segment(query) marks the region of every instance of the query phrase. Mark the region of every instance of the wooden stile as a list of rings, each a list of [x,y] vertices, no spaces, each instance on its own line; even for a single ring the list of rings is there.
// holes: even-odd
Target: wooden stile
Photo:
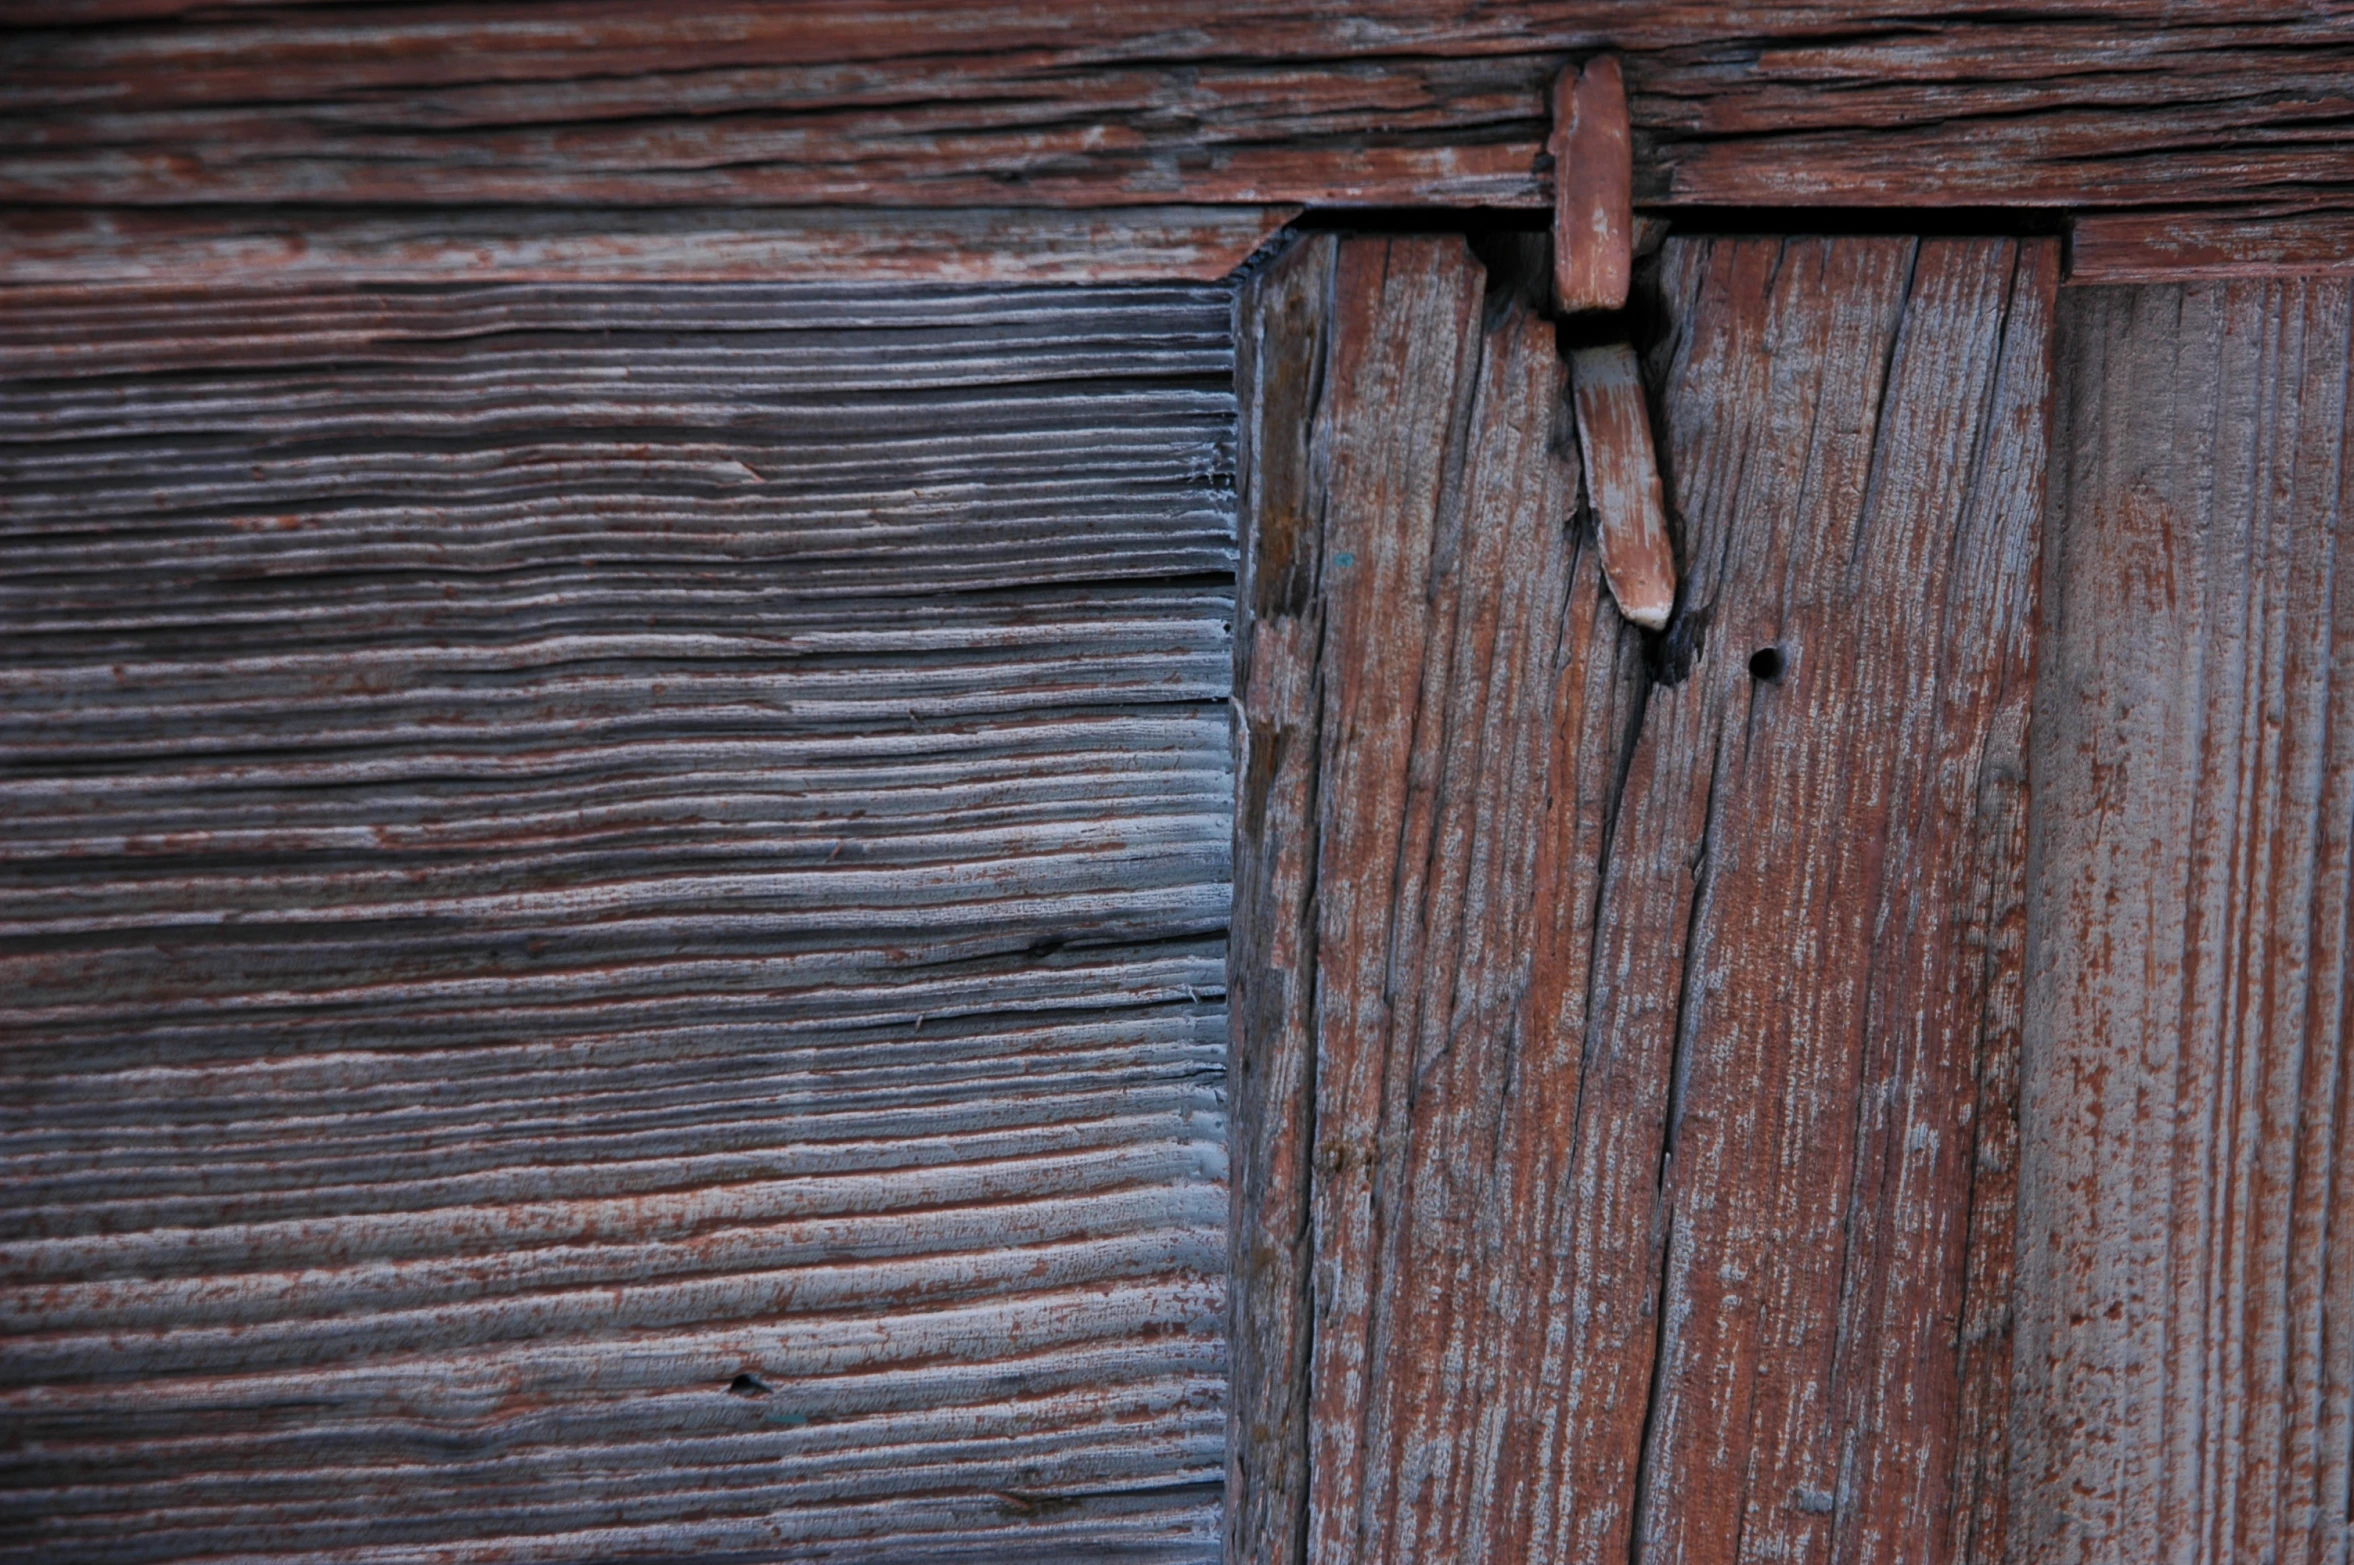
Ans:
[[[2001,1559],[2013,1096],[2024,866],[2023,764],[2056,247],[1998,240],[1670,241],[1656,280],[1669,331],[1656,356],[1690,577],[1683,616],[1662,636],[1628,627],[1602,597],[1551,327],[1513,308],[1482,317],[1489,279],[1457,240],[1321,240],[1265,275],[1246,299],[1244,538],[1235,995],[1238,1320],[1230,1558],[1337,1560],[1875,1558],[1931,1540],[1941,1559]],[[1281,438],[1300,385],[1315,387],[1306,439]]]
[[[2354,1079],[2347,1057],[2350,886],[2354,886],[2354,553],[2346,539],[2354,444],[2354,283],[2318,281],[2070,290],[2061,306],[2052,539],[2034,757],[2035,861],[2022,1149],[2017,1557],[2044,1561],[2341,1561],[2354,1541],[2349,1484],[2354,1458]]]

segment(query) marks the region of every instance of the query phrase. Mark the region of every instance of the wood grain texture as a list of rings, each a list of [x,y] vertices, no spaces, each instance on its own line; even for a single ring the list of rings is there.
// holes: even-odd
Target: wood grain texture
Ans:
[[[1214,1559],[1224,1422],[1223,978],[1232,784],[1226,721],[1232,557],[1230,300],[1224,290],[866,290],[666,286],[196,295],[41,308],[0,326],[0,1284],[0,1560]]]
[[[2109,0],[2027,20],[2014,8],[1823,0],[1788,5],[1576,0],[1498,7],[1415,0],[1349,7],[1112,0],[1083,9],[1011,0],[624,7],[602,0],[355,7],[21,2],[0,42],[0,203],[209,204],[1108,206],[1172,203],[1550,206],[1548,89],[1566,56],[1612,49],[1624,62],[1635,138],[1636,202],[1655,206],[1964,206],[2157,207],[2258,202],[2324,212],[2349,206],[2354,15],[2341,0]]]
[[[2024,1556],[2042,1561],[2339,1561],[2348,1558],[2354,1423],[2354,1156],[2348,1149],[2348,894],[2354,875],[2354,553],[2346,548],[2354,284],[2342,281],[2070,290],[2061,317],[2053,527],[2034,765],[2034,866],[2023,1127],[2018,1524]]]
[[[830,278],[863,282],[1029,284],[1223,279],[1297,214],[1292,207],[1125,207],[1087,211],[973,208],[914,212],[832,208],[604,210],[486,209],[319,211],[282,206],[265,209],[183,210],[22,208],[0,212],[0,284],[78,289],[130,286],[194,288],[385,283],[672,281],[703,282]]]
[[[1655,353],[1688,576],[1684,613],[1663,637],[1627,626],[1604,599],[1554,336],[1454,240],[1318,240],[1245,297],[1242,686],[1235,960],[1237,1409],[1232,1559],[1855,1560],[2004,1558],[2012,1135],[2024,892],[2023,761],[2057,248],[2046,242],[1669,240],[1653,286],[1670,333]],[[1771,678],[1750,671],[1760,648],[1784,655]],[[1306,440],[1275,438],[1305,408]]]

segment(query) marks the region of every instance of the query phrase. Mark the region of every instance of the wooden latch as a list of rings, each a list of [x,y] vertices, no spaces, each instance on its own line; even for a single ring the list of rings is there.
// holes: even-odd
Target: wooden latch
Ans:
[[[1652,630],[1664,629],[1674,610],[1677,584],[1674,551],[1666,529],[1664,500],[1639,364],[1623,332],[1601,346],[1577,349],[1572,356],[1573,397],[1589,505],[1595,515],[1602,571],[1623,618]],[[1622,313],[1628,302],[1633,261],[1632,140],[1623,76],[1615,58],[1606,55],[1563,70],[1554,89],[1554,128],[1549,147],[1555,161],[1554,266],[1560,309],[1570,314]]]

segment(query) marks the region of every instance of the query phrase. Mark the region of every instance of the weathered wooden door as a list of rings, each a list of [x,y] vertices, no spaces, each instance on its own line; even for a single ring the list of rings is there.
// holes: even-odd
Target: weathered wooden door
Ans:
[[[1243,445],[1234,1061],[1237,1297],[1228,1529],[1235,1559],[1649,1561],[2345,1558],[2350,1394],[2342,964],[2353,770],[2335,710],[2337,497],[2347,455],[2345,291],[2060,295],[2058,246],[2035,238],[1671,238],[1649,273],[1647,358],[1684,575],[1676,618],[1656,635],[1619,620],[1598,575],[1559,343],[1509,259],[1442,236],[1313,240],[1254,281],[1240,312]],[[2066,407],[2057,503],[2047,507],[2047,431]]]
[[[1536,307],[1524,239],[1308,237],[1229,292],[527,287],[60,298],[8,321],[6,996],[6,1558],[805,1557],[1210,1557],[1250,1560],[2344,1560],[2354,1428],[2347,892],[2354,839],[2346,284],[2063,286],[2049,239],[1676,237],[1654,258],[1639,309],[1684,582],[1663,634],[1621,624],[1595,569],[1559,328]],[[1226,1215],[1221,981],[1232,973],[1233,1228]],[[1232,961],[1220,956],[1229,824],[1240,848]]]
[[[2354,1565],[2354,1073],[2347,1069],[2354,583],[2345,576],[2354,217],[2354,0],[2095,0],[2079,7],[1145,0],[699,1],[14,0],[0,8],[0,1561],[960,1560],[2069,1562]],[[1662,479],[1682,594],[1637,632],[1602,579],[1564,361],[1582,347],[1647,384],[1659,458],[1610,470]],[[1535,252],[1545,227],[1588,239],[1580,320],[1555,323]]]

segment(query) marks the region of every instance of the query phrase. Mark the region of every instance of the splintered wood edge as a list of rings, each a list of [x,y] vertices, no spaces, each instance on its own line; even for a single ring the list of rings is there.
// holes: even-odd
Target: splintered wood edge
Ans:
[[[1220,280],[1233,274],[1299,213],[1294,206],[1166,206],[1074,210],[1044,209],[875,210],[854,208],[529,211],[492,208],[425,213],[292,211],[205,213],[126,210],[19,210],[0,215],[0,286],[73,289],[405,282],[786,281],[994,284]]]
[[[1554,250],[1556,291],[1563,311],[1611,311],[1625,307],[1631,284],[1634,217],[1632,143],[1628,104],[1621,70],[1615,56],[1603,55],[1578,68],[1564,68],[1554,87],[1554,129],[1548,146],[1555,160]]]
[[[1573,398],[1589,504],[1594,514],[1603,573],[1622,616],[1645,629],[1663,630],[1673,612],[1677,581],[1674,551],[1666,530],[1663,497],[1640,372],[1631,346],[1615,344],[1575,351],[1572,364]]]

